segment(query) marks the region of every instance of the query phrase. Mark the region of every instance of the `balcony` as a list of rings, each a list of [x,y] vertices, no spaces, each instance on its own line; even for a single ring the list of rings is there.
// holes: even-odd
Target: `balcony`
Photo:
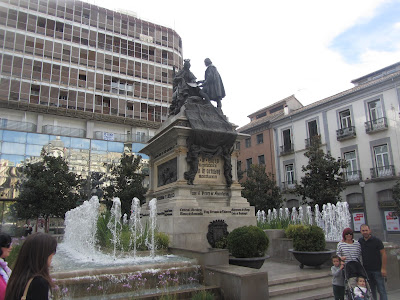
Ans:
[[[48,125],[44,125],[42,128],[42,133],[54,135],[65,136],[76,137],[85,138],[86,136],[86,131],[82,129],[65,127],[59,126]]]
[[[372,179],[381,178],[395,177],[395,167],[392,165],[387,165],[387,166],[372,168],[370,170]]]
[[[365,123],[366,133],[372,133],[384,130],[387,130],[388,126],[387,118],[385,117],[366,122]]]
[[[296,186],[297,181],[292,181],[288,182],[282,182],[281,188],[282,192],[290,192],[294,190]]]
[[[14,130],[28,132],[36,132],[37,128],[37,127],[35,124],[27,122],[24,122],[11,120],[0,118],[0,129],[10,130]]]
[[[291,143],[287,144],[286,144],[282,146],[280,146],[280,155],[283,156],[294,153],[294,145]]]
[[[343,172],[343,177],[345,181],[350,183],[353,182],[358,182],[362,180],[362,176],[361,171],[357,170],[353,170],[355,171],[347,171]]]
[[[305,140],[305,145],[306,149],[310,148],[310,145],[311,147],[312,143],[317,142],[321,142],[321,136],[319,135],[315,135],[310,138],[306,139]]]
[[[356,137],[356,133],[355,128],[354,126],[350,126],[350,127],[338,129],[336,132],[337,138],[338,141],[342,140],[351,139],[349,138],[354,138]]]
[[[147,135],[139,134],[125,134],[113,133],[96,131],[95,133],[94,131],[94,139],[105,140],[111,141],[132,143],[133,142],[143,143],[147,143],[148,141],[151,137]]]

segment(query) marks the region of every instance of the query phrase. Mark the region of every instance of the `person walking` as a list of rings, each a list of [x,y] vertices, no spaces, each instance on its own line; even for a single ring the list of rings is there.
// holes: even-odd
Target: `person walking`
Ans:
[[[377,300],[377,290],[380,296],[380,300],[388,300],[387,295],[385,287],[385,279],[387,275],[386,268],[387,258],[383,243],[380,239],[376,237],[371,235],[371,230],[367,224],[362,224],[360,229],[362,236],[359,240],[361,247],[361,251],[364,269],[366,270],[368,277],[372,293],[374,299]]]
[[[55,238],[47,234],[41,233],[35,233],[27,237],[21,248],[6,289],[5,299],[9,300],[20,299],[24,296],[26,300],[46,300],[50,299],[50,287],[54,286],[49,273],[49,269],[52,259],[56,252],[57,242]]]
[[[12,249],[12,241],[11,236],[5,233],[1,233],[0,236],[0,290],[0,300],[4,300],[5,298],[5,294],[8,281],[11,274],[11,271],[6,262],[5,259],[9,256]]]

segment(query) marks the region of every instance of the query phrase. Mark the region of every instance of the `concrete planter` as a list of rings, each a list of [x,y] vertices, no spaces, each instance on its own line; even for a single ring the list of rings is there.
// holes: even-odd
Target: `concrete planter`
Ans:
[[[301,270],[304,266],[304,265],[308,266],[319,267],[331,258],[332,254],[336,252],[335,250],[330,250],[326,249],[325,251],[312,252],[300,251],[296,251],[292,249],[287,250],[292,253],[296,259],[300,262],[300,266]]]
[[[260,269],[264,263],[265,259],[269,258],[268,254],[267,256],[262,257],[248,258],[238,258],[230,256],[229,259],[229,264],[246,267],[257,269]]]

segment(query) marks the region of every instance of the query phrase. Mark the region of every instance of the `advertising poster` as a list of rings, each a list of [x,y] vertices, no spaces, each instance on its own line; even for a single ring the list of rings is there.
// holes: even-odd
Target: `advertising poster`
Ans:
[[[358,213],[353,213],[353,217],[354,231],[360,231],[360,228],[362,224],[365,224],[364,212],[356,212]]]
[[[384,214],[385,215],[386,229],[388,231],[400,231],[399,220],[398,216],[392,211],[385,211]]]

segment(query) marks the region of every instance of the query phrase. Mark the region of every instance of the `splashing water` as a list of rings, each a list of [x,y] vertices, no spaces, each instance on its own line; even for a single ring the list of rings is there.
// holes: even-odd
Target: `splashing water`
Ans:
[[[116,249],[117,247],[120,243],[120,236],[122,228],[121,219],[121,203],[119,198],[115,197],[112,201],[113,201],[113,204],[111,210],[111,216],[109,221],[107,225],[107,228],[111,231],[112,237],[111,241],[113,245],[114,249],[113,250],[113,254],[114,260],[116,257]]]
[[[137,247],[137,240],[142,236],[143,232],[143,228],[140,221],[140,214],[141,212],[140,201],[139,199],[135,197],[132,201],[131,208],[131,215],[129,221],[129,226],[131,233],[131,237],[130,244],[134,243],[133,252],[133,256],[136,257]]]
[[[72,249],[81,253],[94,252],[96,243],[97,220],[99,215],[99,210],[100,204],[97,196],[93,196],[89,201],[85,201],[82,205],[69,211],[65,215],[65,226],[64,243],[69,244]]]
[[[149,202],[150,214],[149,218],[150,224],[150,232],[151,240],[150,242],[146,241],[146,243],[148,247],[150,250],[150,256],[153,257],[154,257],[155,253],[155,241],[154,237],[156,226],[156,222],[157,210],[156,205],[157,207],[157,202],[156,198],[154,198]]]

